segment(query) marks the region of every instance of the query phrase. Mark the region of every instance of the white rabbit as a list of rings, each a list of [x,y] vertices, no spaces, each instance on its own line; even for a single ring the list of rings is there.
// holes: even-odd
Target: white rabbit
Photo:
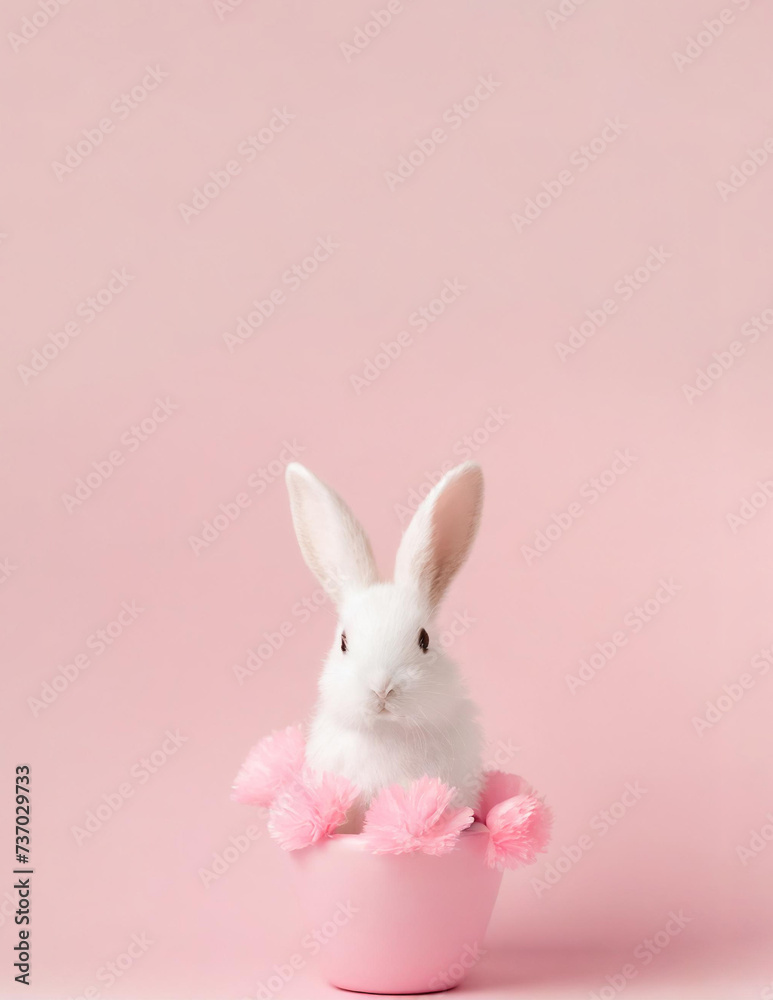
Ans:
[[[453,805],[475,806],[481,786],[481,734],[474,705],[466,695],[455,665],[444,653],[434,635],[434,615],[451,580],[466,559],[478,527],[483,497],[482,473],[478,465],[468,462],[449,471],[420,504],[399,545],[393,582],[380,581],[368,537],[344,501],[303,466],[293,462],[287,466],[286,477],[296,535],[305,561],[337,604],[339,620],[335,640],[319,679],[319,695],[307,743],[307,762],[316,770],[342,774],[359,786],[362,794],[344,829],[358,830],[365,806],[380,789],[396,783],[405,786],[423,775],[438,777],[458,790]]]

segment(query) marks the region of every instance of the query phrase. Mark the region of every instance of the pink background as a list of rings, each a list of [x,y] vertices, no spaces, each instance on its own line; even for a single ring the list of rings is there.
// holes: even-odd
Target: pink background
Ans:
[[[680,909],[691,922],[626,988],[626,996],[762,997],[773,988],[773,961],[756,958],[772,931],[773,846],[739,858],[773,810],[770,721],[773,675],[751,665],[773,642],[773,501],[757,491],[753,507],[741,507],[773,474],[770,391],[773,327],[755,340],[747,323],[772,308],[773,127],[772,10],[761,2],[562,0],[549,1],[473,3],[407,0],[362,51],[344,48],[385,3],[304,4],[265,0],[236,3],[72,0],[20,42],[23,20],[41,9],[31,0],[3,4],[2,287],[3,524],[0,534],[4,776],[9,804],[14,764],[28,761],[32,770],[33,988],[34,997],[250,997],[299,948],[304,929],[280,853],[264,833],[208,887],[200,874],[260,817],[228,801],[229,784],[247,748],[267,731],[306,718],[334,624],[296,547],[279,467],[291,442],[301,460],[345,495],[369,530],[382,567],[389,570],[412,491],[425,490],[434,471],[472,455],[483,464],[488,490],[483,526],[473,556],[447,599],[443,622],[471,618],[453,644],[501,764],[531,779],[556,808],[555,841],[544,862],[505,877],[484,962],[470,974],[470,995],[589,997]],[[3,996],[22,995],[9,970],[15,929],[8,917],[13,816],[7,809],[0,932]],[[247,341],[229,351],[222,335],[278,287],[285,295]],[[572,692],[566,677],[618,632],[626,641],[592,679]],[[187,222],[179,206],[233,160],[229,186]],[[154,942],[112,986],[97,977],[137,934]],[[754,683],[700,735],[693,721],[746,673]],[[255,674],[239,684],[233,667],[284,625],[285,635]],[[570,356],[556,346],[609,299],[608,319]],[[191,538],[240,495],[245,506],[210,545],[192,546]],[[447,280],[464,289],[424,331],[410,316],[437,297]],[[102,652],[92,636],[132,600],[143,609]],[[281,997],[328,996],[309,963],[280,990]],[[387,176],[439,127],[445,139],[401,182]],[[122,807],[79,843],[73,830],[123,786]],[[113,268],[133,276],[90,323],[86,300],[108,284]],[[339,245],[304,281],[282,278],[322,240]],[[106,117],[109,132],[68,172],[54,166]],[[45,708],[34,702],[80,653],[90,662]],[[584,837],[592,844],[548,891],[534,885]],[[65,497],[114,452],[112,473],[78,504]],[[636,628],[629,616],[657,592],[664,578],[676,593]],[[141,761],[162,746],[168,729],[186,739],[151,775]],[[611,466],[619,449],[631,464],[602,494],[586,484]],[[248,162],[239,144],[274,121],[274,140]],[[473,94],[481,77],[494,82],[465,120],[446,110]],[[576,151],[602,133],[607,119],[620,123],[593,161]],[[647,790],[623,815],[616,805],[629,782]],[[523,550],[558,520],[546,552],[532,557]],[[709,364],[718,378],[699,394],[685,390]],[[665,262],[625,286],[656,248]],[[157,397],[172,402],[162,424],[151,421]],[[398,357],[375,356],[407,330]],[[145,99],[130,111],[120,95],[137,87]],[[601,834],[609,808],[619,820]]]

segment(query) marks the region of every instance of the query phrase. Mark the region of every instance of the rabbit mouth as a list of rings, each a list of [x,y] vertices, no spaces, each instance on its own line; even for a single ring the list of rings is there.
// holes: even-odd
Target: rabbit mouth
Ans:
[[[373,690],[374,697],[372,712],[375,717],[394,720],[396,716],[394,709],[394,701],[397,694],[396,688],[392,684],[388,684],[379,690]]]
[[[387,724],[400,722],[402,717],[398,714],[389,706],[385,704],[381,704],[372,710],[370,714],[372,721],[376,724],[382,722]]]

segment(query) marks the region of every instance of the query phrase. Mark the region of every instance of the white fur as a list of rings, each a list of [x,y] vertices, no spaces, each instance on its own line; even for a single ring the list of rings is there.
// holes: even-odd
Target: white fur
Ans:
[[[438,777],[458,789],[454,804],[475,806],[481,787],[481,735],[474,706],[466,695],[455,664],[441,651],[434,626],[436,610],[449,584],[467,556],[478,526],[482,501],[482,475],[478,466],[469,462],[450,471],[422,502],[404,535],[397,554],[394,583],[380,582],[368,538],[344,501],[301,465],[292,462],[286,469],[294,525],[305,561],[337,602],[340,621],[319,681],[319,696],[307,743],[307,759],[314,768],[343,774],[359,786],[363,794],[349,826],[355,829],[369,800],[382,788],[395,783],[406,785],[423,775]],[[429,633],[429,647],[425,653],[418,643],[422,627]],[[341,633],[346,632],[347,651],[341,650]]]

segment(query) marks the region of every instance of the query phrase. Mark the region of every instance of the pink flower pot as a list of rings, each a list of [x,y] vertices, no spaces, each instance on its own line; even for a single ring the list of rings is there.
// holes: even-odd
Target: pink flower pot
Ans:
[[[330,984],[346,990],[382,994],[407,994],[437,992],[457,985],[482,954],[483,941],[503,874],[486,866],[484,859],[489,833],[483,825],[477,823],[461,835],[456,849],[440,858],[422,853],[378,855],[371,853],[360,835],[337,834],[315,845],[291,853],[299,896],[307,917],[310,931],[320,943],[317,961]]]

